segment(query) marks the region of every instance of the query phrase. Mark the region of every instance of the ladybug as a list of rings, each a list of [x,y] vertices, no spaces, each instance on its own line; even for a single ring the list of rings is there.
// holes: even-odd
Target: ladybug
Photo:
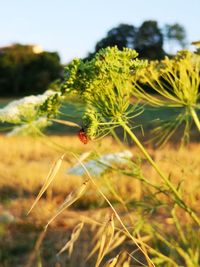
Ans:
[[[81,142],[85,144],[89,143],[88,142],[88,138],[83,128],[79,130],[81,131],[78,132],[78,136]]]

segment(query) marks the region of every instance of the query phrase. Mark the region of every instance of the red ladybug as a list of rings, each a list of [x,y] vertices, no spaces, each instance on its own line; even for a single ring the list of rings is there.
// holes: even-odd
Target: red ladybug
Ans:
[[[88,138],[83,128],[78,132],[78,136],[81,142],[85,144],[89,143],[88,142]]]

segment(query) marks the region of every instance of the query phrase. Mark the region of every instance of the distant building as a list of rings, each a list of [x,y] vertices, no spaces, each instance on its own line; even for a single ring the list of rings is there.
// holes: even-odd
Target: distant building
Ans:
[[[41,45],[32,45],[32,49],[33,53],[38,54],[43,52],[44,51]]]
[[[15,46],[19,45],[30,49],[35,54],[39,54],[43,52],[44,52],[44,51],[41,45],[30,44],[26,45],[16,44],[11,44],[11,45],[0,47],[0,53],[6,52],[5,51],[15,47]]]

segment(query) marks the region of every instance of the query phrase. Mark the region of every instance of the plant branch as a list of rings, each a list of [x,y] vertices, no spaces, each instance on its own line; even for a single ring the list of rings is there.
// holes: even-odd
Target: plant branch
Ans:
[[[163,173],[159,168],[142,144],[140,142],[133,132],[132,132],[130,128],[125,122],[121,121],[120,120],[120,124],[123,128],[129,135],[131,138],[135,143],[146,158],[148,161],[156,171],[168,187],[172,192],[178,205],[186,211],[190,216],[197,224],[200,228],[200,220],[193,210],[189,207],[187,205],[182,198],[182,197],[178,191],[168,178]]]

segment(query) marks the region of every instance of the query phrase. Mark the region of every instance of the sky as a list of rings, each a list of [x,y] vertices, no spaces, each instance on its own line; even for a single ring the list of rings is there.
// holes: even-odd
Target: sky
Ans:
[[[85,57],[89,52],[93,52],[96,43],[103,38],[110,29],[117,26],[121,23],[131,24],[138,27],[146,20],[156,20],[161,28],[166,24],[171,24],[178,23],[184,26],[186,30],[189,42],[200,40],[200,0],[122,0],[29,0],[0,0],[0,8],[1,12],[0,19],[0,46],[5,46],[13,43],[32,44],[37,44],[42,46],[44,50],[51,51],[57,51],[61,57],[62,62],[66,63],[75,57]]]

